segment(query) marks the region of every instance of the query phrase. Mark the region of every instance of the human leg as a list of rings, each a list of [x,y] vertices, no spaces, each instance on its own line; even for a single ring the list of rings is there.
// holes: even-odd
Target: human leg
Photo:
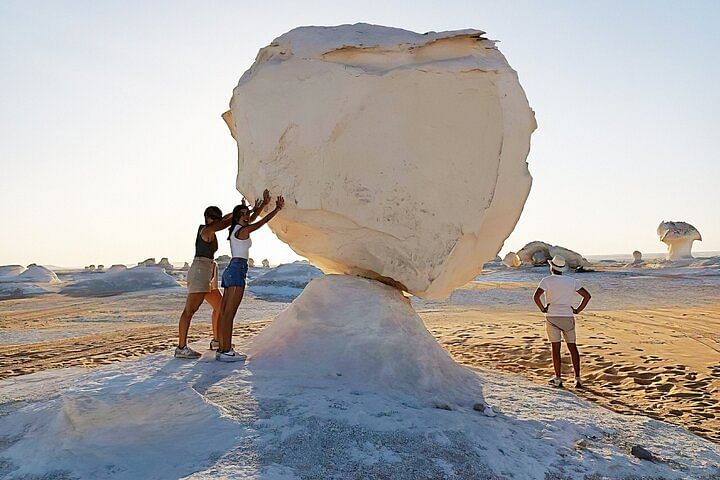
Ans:
[[[218,327],[223,297],[219,289],[214,289],[206,295],[205,300],[212,306],[212,336],[213,340],[218,341],[219,337]]]
[[[178,347],[181,348],[185,347],[187,343],[187,336],[192,317],[199,308],[205,297],[206,293],[188,293],[185,306],[180,318],[179,325],[179,334]]]
[[[223,352],[229,351],[232,347],[232,339],[233,321],[244,294],[244,286],[240,287],[226,287],[222,296],[219,320],[218,325],[219,343],[219,347],[218,351]]]
[[[567,347],[570,353],[576,380],[580,378],[580,358],[578,349],[576,343],[567,343]]]

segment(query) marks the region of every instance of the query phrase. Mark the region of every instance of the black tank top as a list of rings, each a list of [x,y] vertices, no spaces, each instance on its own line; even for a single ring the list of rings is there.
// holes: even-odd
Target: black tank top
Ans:
[[[201,237],[201,232],[205,225],[200,225],[197,233],[195,245],[195,257],[202,257],[211,259],[214,259],[214,254],[218,249],[218,242],[215,236],[211,242],[206,241]]]

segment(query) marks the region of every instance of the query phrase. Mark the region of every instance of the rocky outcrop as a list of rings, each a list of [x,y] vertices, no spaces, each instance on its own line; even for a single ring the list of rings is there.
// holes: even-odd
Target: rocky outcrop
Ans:
[[[427,298],[442,298],[480,273],[483,263],[494,258],[518,220],[532,182],[526,161],[535,120],[516,74],[494,43],[477,30],[420,34],[394,28],[361,24],[332,27],[303,27],[288,32],[260,51],[253,66],[243,75],[233,94],[229,110],[224,116],[239,148],[237,187],[251,202],[267,188],[286,197],[286,207],[269,225],[283,242],[326,272],[343,273],[379,280]]]
[[[557,255],[563,256],[568,267],[574,269],[586,269],[592,266],[583,256],[572,250],[559,246],[554,246],[542,241],[534,241],[529,243],[517,252],[517,254],[522,264],[536,266],[544,265],[552,258]]]
[[[702,238],[698,230],[690,224],[685,222],[662,221],[657,229],[657,233],[661,242],[667,244],[667,250],[666,259],[672,261],[693,258],[691,250],[694,241],[702,241]]]

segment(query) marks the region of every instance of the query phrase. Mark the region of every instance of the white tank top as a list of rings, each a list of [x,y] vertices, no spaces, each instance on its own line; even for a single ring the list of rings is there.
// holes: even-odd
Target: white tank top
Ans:
[[[240,258],[249,259],[249,250],[252,244],[251,238],[245,239],[240,239],[236,238],[235,234],[241,227],[241,225],[236,225],[231,234],[230,239],[231,254],[233,258]]]

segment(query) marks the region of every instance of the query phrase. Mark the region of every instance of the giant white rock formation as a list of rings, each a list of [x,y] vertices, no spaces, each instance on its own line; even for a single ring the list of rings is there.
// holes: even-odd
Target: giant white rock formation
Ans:
[[[660,241],[666,244],[668,249],[666,257],[670,261],[692,258],[692,245],[695,240],[701,241],[702,238],[698,230],[690,224],[685,222],[664,221],[658,226],[657,231]]]
[[[535,266],[544,265],[552,258],[557,255],[564,257],[568,266],[573,269],[580,267],[587,268],[591,266],[589,261],[579,254],[569,249],[559,246],[554,246],[542,241],[534,241],[529,243],[517,252],[517,254],[522,264],[526,264]]]
[[[364,24],[329,27],[300,27],[281,36],[260,51],[253,66],[241,77],[224,117],[239,148],[237,189],[252,202],[266,189],[286,197],[286,207],[269,225],[280,239],[327,273],[341,273],[379,280],[425,298],[443,298],[478,274],[486,261],[494,258],[517,222],[532,184],[526,161],[536,120],[516,74],[497,47],[478,29],[420,34],[400,29]]]

